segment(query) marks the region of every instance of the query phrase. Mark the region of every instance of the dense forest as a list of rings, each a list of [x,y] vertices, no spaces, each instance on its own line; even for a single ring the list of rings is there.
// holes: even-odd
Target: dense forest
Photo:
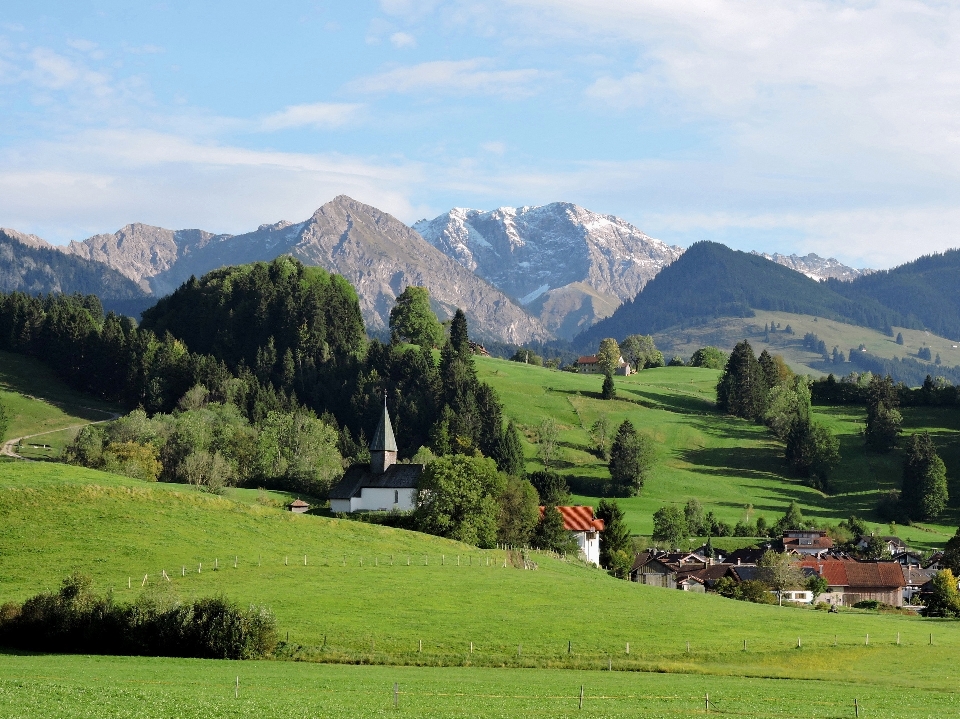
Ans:
[[[394,418],[401,457],[410,457],[423,445],[441,454],[480,452],[507,463],[502,408],[494,389],[478,381],[470,354],[466,317],[458,311],[437,362],[433,348],[366,340],[355,290],[342,278],[284,256],[271,262],[224,268],[190,281],[145,313],[143,326],[112,313],[105,314],[97,297],[89,295],[50,295],[38,298],[17,292],[0,296],[0,348],[37,357],[77,388],[153,416],[185,411],[184,400],[197,385],[204,387],[204,405],[234,405],[256,436],[265,436],[265,427],[303,411],[329,425],[339,437],[338,449],[346,459],[364,457],[367,434],[375,429],[386,396]],[[171,476],[181,472],[178,462],[164,463],[157,473]],[[112,438],[104,435],[100,444],[108,446]]]
[[[839,293],[833,285],[818,282],[760,256],[733,250],[721,244],[710,242],[699,242],[692,245],[680,258],[657,274],[632,301],[626,302],[611,316],[578,335],[573,344],[584,349],[596,346],[603,337],[621,338],[634,333],[650,333],[673,327],[693,326],[719,317],[752,317],[755,310],[779,311],[819,316],[883,330],[893,325],[919,327],[920,321],[883,305],[879,300],[864,295],[851,298]]]
[[[956,339],[960,337],[960,250],[955,249],[941,253],[929,255],[890,270],[882,271],[863,276],[851,282],[831,280],[827,283],[830,289],[854,301],[866,303],[877,302],[908,318],[909,322],[902,325],[910,327],[919,326],[941,336]]]

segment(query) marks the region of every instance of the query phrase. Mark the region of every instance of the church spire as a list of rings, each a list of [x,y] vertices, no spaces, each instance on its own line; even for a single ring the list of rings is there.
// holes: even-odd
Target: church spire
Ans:
[[[371,459],[370,461],[371,471],[377,474],[382,474],[391,466],[396,463],[397,453],[397,446],[392,425],[387,406],[385,392],[383,414],[370,446]]]

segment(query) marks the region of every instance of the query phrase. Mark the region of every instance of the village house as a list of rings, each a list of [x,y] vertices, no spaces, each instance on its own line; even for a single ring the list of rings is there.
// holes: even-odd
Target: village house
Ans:
[[[576,365],[578,373],[591,374],[598,374],[603,372],[595,355],[589,356],[582,356],[578,358]],[[620,355],[617,367],[614,372],[615,375],[622,376],[628,376],[633,373],[631,366]]]
[[[891,555],[897,555],[909,551],[909,547],[898,537],[894,536],[881,536],[879,538],[883,544],[884,551]],[[856,546],[860,549],[866,549],[870,541],[873,537],[872,533],[869,537],[862,537]]]
[[[684,589],[688,591],[704,591],[706,580],[700,582],[699,589],[686,580],[711,566],[718,566],[711,559],[694,552],[683,553],[649,550],[637,554],[629,574],[630,581],[672,589]],[[714,581],[724,574],[720,572],[716,578],[710,578]]]
[[[423,470],[423,464],[397,464],[397,446],[389,413],[385,401],[383,414],[370,446],[370,464],[353,464],[337,484],[329,492],[331,512],[348,513],[359,511],[410,511],[416,507],[417,485]]]
[[[860,562],[849,560],[817,559],[812,557],[805,559],[800,567],[813,569],[828,582],[829,590],[818,599],[829,603],[850,606],[859,602],[873,600],[898,607],[903,605],[905,582],[904,573],[900,564],[895,562]]]
[[[828,537],[826,531],[820,530],[786,530],[782,540],[782,551],[800,555],[822,555],[831,551],[834,545],[832,539]]]
[[[600,533],[604,528],[604,521],[595,517],[592,506],[556,506],[563,519],[564,529],[574,535],[581,553],[587,561],[597,566],[600,564]],[[544,515],[545,509],[542,505],[539,509],[541,519]]]

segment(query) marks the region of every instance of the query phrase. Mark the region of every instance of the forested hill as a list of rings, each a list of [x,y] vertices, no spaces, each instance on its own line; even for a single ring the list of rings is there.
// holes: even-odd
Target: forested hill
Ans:
[[[135,283],[117,271],[101,263],[64,254],[38,238],[10,230],[0,228],[0,291],[7,292],[18,291],[31,294],[66,293],[97,294],[104,306],[111,309],[119,302],[132,305],[146,296],[143,290]]]
[[[890,270],[878,272],[849,282],[830,281],[829,288],[855,301],[876,301],[903,315],[911,317],[925,329],[943,337],[960,338],[960,250],[954,249],[941,254],[929,255]]]
[[[694,244],[677,260],[665,268],[631,301],[625,303],[610,317],[598,323],[577,337],[574,344],[584,349],[594,347],[605,337],[621,338],[634,333],[647,334],[677,326],[689,326],[720,317],[749,317],[757,309],[821,316],[883,330],[892,325],[917,326],[900,313],[867,296],[847,297],[839,293],[833,284],[820,283],[760,256],[733,250],[719,243],[700,242]]]

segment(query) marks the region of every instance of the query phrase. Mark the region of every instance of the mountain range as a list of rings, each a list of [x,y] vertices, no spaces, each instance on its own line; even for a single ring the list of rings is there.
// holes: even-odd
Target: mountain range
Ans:
[[[322,206],[309,219],[296,223],[280,221],[240,235],[217,234],[197,229],[172,230],[137,223],[61,247],[13,230],[0,230],[0,289],[36,292],[92,292],[100,295],[106,307],[137,314],[188,279],[225,265],[270,259],[285,253],[343,275],[356,287],[369,333],[384,336],[395,297],[409,284],[428,286],[437,315],[449,317],[457,306],[465,309],[478,339],[519,344],[556,338],[592,337],[609,323],[597,323],[611,316],[628,317],[642,294],[648,298],[660,291],[643,293],[647,284],[690,252],[653,238],[619,217],[599,214],[570,203],[559,202],[537,207],[503,207],[490,211],[456,208],[431,220],[420,220],[412,229],[389,214],[342,195]],[[780,288],[791,287],[795,278],[817,286],[816,279],[848,287],[869,273],[811,254],[804,257],[753,253],[752,257],[781,279]],[[741,311],[759,300],[742,294],[735,299],[718,298],[710,312]],[[870,301],[830,285],[832,296],[850,306]],[[735,294],[744,277],[715,272],[717,281]],[[654,322],[658,327],[670,318],[683,323],[693,317],[667,308]],[[862,314],[874,318],[885,313],[875,308]]]

